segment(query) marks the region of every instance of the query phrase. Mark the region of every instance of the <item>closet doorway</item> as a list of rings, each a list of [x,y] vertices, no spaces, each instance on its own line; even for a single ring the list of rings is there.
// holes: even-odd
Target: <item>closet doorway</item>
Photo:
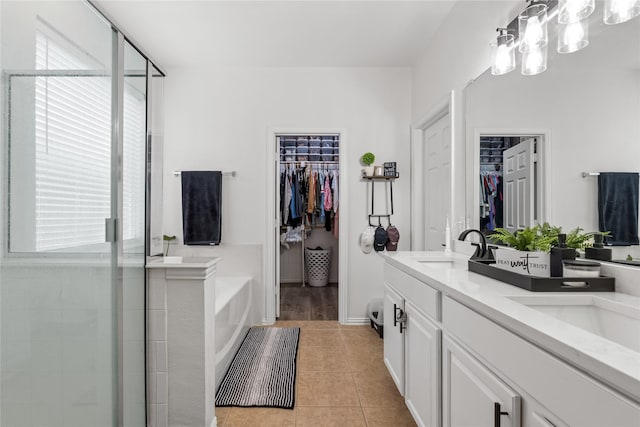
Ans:
[[[273,293],[267,288],[267,322],[269,323],[269,304],[273,302],[273,320],[341,320],[340,312],[347,292],[342,286],[346,259],[346,253],[341,224],[345,209],[341,202],[344,198],[343,191],[344,169],[341,153],[344,149],[343,132],[273,132],[274,151],[273,173],[275,213],[272,226],[273,251],[271,259]]]
[[[546,134],[501,134],[497,132],[478,134],[478,148],[480,191],[477,199],[479,208],[478,227],[484,234],[491,234],[497,228],[504,228],[512,232],[542,223],[546,220],[544,192],[544,158]]]

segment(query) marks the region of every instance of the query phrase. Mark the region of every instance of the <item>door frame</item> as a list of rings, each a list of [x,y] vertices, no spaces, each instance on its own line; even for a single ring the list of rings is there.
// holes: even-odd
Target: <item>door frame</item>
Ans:
[[[279,188],[276,188],[279,171],[279,158],[277,154],[276,136],[297,135],[339,135],[340,146],[339,169],[340,178],[339,197],[339,239],[338,246],[339,250],[338,281],[338,322],[344,325],[347,321],[348,293],[348,231],[347,227],[349,215],[348,196],[348,178],[347,157],[348,149],[347,134],[345,130],[340,128],[271,128],[267,130],[266,181],[266,189],[265,242],[263,250],[264,313],[263,324],[273,324],[276,320],[276,262],[279,258],[270,248],[274,248],[278,239],[274,231],[277,225],[277,218],[275,202],[277,200]],[[269,206],[272,201],[274,206]]]
[[[539,165],[538,176],[541,190],[538,194],[538,201],[540,205],[540,214],[539,223],[550,222],[552,218],[550,208],[551,180],[548,174],[552,169],[550,152],[552,138],[550,129],[544,128],[475,128],[469,137],[467,149],[468,158],[467,165],[472,171],[467,180],[467,200],[468,204],[467,217],[471,219],[470,226],[479,230],[480,220],[476,209],[480,203],[480,196],[476,179],[480,173],[480,137],[485,136],[542,136],[542,142],[538,147]]]
[[[425,250],[424,243],[424,192],[425,194],[423,169],[424,149],[424,133],[429,127],[442,118],[449,115],[451,156],[450,161],[451,168],[450,175],[452,196],[450,200],[450,205],[447,210],[447,216],[452,222],[456,204],[454,194],[456,171],[456,154],[455,141],[458,130],[456,126],[457,121],[455,91],[451,91],[434,105],[418,124],[412,125],[411,134],[411,145],[410,150],[411,162],[410,166],[411,170],[410,187],[411,200],[410,217],[411,230],[410,237],[410,247],[412,251],[418,251]]]

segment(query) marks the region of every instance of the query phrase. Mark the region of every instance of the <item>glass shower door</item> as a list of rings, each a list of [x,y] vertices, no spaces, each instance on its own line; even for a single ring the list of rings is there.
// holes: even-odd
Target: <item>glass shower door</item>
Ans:
[[[144,177],[144,156],[128,148],[140,143],[137,133],[142,125],[141,149],[144,154],[145,111],[138,108],[142,94],[122,88],[122,81],[116,78],[124,65],[115,59],[122,37],[86,2],[0,2],[0,28],[2,83],[2,202],[2,252],[0,256],[0,426],[84,426],[144,425],[144,251],[144,230],[144,193],[138,194],[140,166]],[[121,107],[121,93],[134,93],[130,107]],[[121,115],[124,125],[122,139],[114,131]],[[122,176],[117,161],[123,154]]]
[[[135,48],[124,41],[123,111],[122,184],[122,204],[121,223],[122,255],[120,263],[122,270],[122,337],[120,345],[122,349],[122,391],[123,421],[125,426],[141,426],[145,424],[145,276],[145,203],[147,108],[147,61]]]

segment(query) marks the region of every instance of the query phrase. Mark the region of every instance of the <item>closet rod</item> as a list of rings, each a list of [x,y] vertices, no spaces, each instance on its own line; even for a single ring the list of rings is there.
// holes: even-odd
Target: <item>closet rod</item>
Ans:
[[[334,164],[336,165],[340,163],[337,161],[282,161],[279,163],[284,164],[303,164],[301,163],[308,164]]]
[[[236,177],[237,173],[236,171],[232,171],[228,172],[223,172],[222,175]],[[177,177],[181,175],[181,171],[175,171],[174,169],[173,174],[176,178]]]

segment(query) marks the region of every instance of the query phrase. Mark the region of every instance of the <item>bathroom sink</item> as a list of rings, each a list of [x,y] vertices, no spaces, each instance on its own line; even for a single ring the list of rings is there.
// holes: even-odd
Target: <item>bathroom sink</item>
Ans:
[[[634,351],[640,353],[640,306],[635,306],[592,295],[541,295],[539,296],[510,296],[509,299],[556,318],[598,336],[617,343]]]
[[[433,257],[421,258],[416,260],[417,262],[422,263],[453,263],[454,261],[453,257],[441,256],[437,257]]]
[[[420,263],[453,263],[455,258],[451,255],[444,252],[435,251],[433,252],[426,252],[418,253],[411,257],[417,262]]]

